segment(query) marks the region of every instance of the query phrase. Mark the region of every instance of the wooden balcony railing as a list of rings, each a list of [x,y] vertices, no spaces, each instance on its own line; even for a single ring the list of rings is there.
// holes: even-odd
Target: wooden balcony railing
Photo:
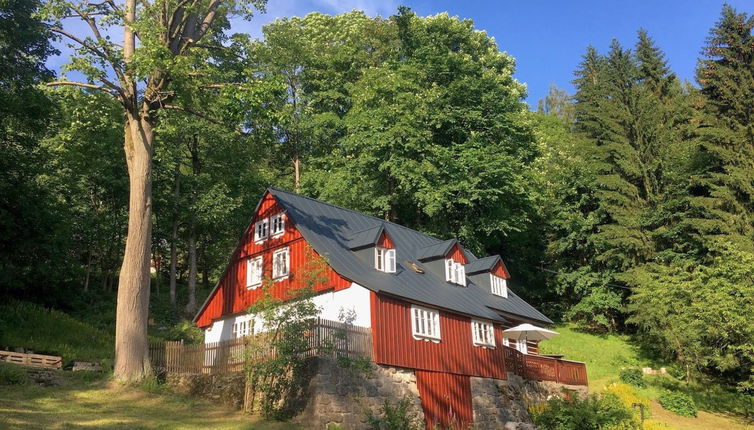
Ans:
[[[504,346],[505,359],[507,370],[526,379],[544,381],[552,381],[569,385],[588,385],[588,382],[585,363],[532,355],[524,354],[513,348]]]

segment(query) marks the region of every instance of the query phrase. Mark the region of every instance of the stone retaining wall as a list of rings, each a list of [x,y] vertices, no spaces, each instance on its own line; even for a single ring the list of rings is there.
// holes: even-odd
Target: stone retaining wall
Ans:
[[[471,377],[472,405],[475,428],[480,430],[489,429],[533,429],[528,411],[528,405],[544,402],[552,396],[561,395],[564,389],[572,391],[576,396],[585,396],[588,390],[585,386],[572,386],[546,381],[529,381],[508,372],[508,380]]]
[[[296,421],[307,424],[307,428],[316,429],[326,429],[331,424],[338,424],[341,428],[357,430],[367,428],[366,411],[370,410],[377,413],[387,399],[394,405],[404,397],[410,401],[409,412],[416,416],[417,423],[423,422],[423,415],[414,371],[379,365],[372,363],[367,372],[341,367],[332,359],[315,359],[316,372],[309,382],[308,391],[308,400],[302,412],[296,416]]]
[[[166,375],[166,383],[170,386],[177,392],[183,394],[201,397],[238,409],[242,408],[243,404],[245,385],[245,377],[243,373],[237,373],[222,375],[192,374],[170,374]]]

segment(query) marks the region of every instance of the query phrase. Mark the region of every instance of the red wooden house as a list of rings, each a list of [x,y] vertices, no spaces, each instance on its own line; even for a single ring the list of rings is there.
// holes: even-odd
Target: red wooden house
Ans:
[[[316,302],[323,318],[336,320],[341,309],[352,309],[356,315],[355,325],[372,328],[374,362],[415,370],[423,408],[428,421],[446,422],[446,411],[452,410],[460,421],[472,423],[470,377],[506,379],[509,368],[506,358],[515,348],[525,354],[537,354],[537,343],[519,344],[503,338],[504,329],[523,322],[541,325],[551,325],[551,321],[508,288],[509,273],[499,256],[478,258],[467,251],[455,240],[440,240],[397,224],[282,190],[270,188],[264,194],[225,272],[195,318],[196,325],[205,330],[206,343],[252,334],[256,328],[255,319],[244,311],[259,295],[263,278],[273,279],[273,292],[283,298],[286,290],[297,287],[301,281],[301,270],[315,253],[327,260],[327,281],[316,285]]]

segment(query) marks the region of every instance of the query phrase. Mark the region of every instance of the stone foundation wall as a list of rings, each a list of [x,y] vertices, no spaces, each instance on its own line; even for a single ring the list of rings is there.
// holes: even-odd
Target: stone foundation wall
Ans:
[[[504,429],[508,430],[523,429],[533,429],[527,405],[543,402],[553,396],[561,395],[564,389],[570,390],[579,396],[585,396],[588,390],[585,386],[570,386],[548,381],[529,381],[508,372],[508,380],[471,377],[472,405],[475,428],[480,430],[489,429]]]
[[[225,375],[189,374],[170,374],[166,375],[166,383],[174,389],[178,393],[200,397],[208,399],[234,408],[241,409],[243,404],[245,385],[245,377],[243,373],[234,373]]]
[[[379,365],[372,363],[367,372],[341,367],[333,359],[316,359],[313,364],[317,369],[309,382],[306,405],[301,413],[294,419],[312,429],[326,429],[332,423],[350,430],[358,430],[367,428],[366,411],[370,410],[377,413],[387,399],[393,404],[406,397],[410,402],[409,411],[417,417],[417,423],[423,422],[423,414],[414,372],[409,370]]]

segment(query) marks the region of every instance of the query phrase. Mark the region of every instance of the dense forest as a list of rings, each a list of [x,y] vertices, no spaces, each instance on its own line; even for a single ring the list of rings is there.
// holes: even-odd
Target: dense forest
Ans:
[[[705,373],[746,387],[754,382],[754,17],[725,6],[700,53],[695,82],[681,82],[669,67],[661,48],[640,28],[632,47],[614,40],[606,53],[588,46],[573,77],[575,95],[554,87],[533,111],[524,101],[525,86],[512,77],[516,61],[470,21],[443,14],[422,18],[403,6],[391,18],[370,17],[360,12],[281,19],[264,27],[262,39],[227,34],[229,21],[220,18],[198,43],[169,52],[149,43],[151,20],[137,23],[142,43],[131,60],[117,58],[108,36],[99,35],[93,16],[106,13],[106,1],[81,11],[65,1],[3,0],[0,11],[0,294],[64,310],[99,309],[112,320],[129,229],[130,174],[139,155],[129,152],[135,108],[128,100],[144,98],[151,132],[151,275],[152,312],[163,297],[173,318],[190,317],[217,280],[262,191],[271,184],[387,219],[443,238],[458,237],[473,253],[502,255],[513,275],[511,287],[554,319],[574,322],[590,332],[628,332],[653,352],[678,362],[690,379]],[[58,71],[45,67],[57,37],[76,48],[72,61]],[[69,14],[88,22],[94,33],[70,34],[58,24]],[[133,93],[110,81],[131,82]],[[102,58],[125,67],[108,69]]]

